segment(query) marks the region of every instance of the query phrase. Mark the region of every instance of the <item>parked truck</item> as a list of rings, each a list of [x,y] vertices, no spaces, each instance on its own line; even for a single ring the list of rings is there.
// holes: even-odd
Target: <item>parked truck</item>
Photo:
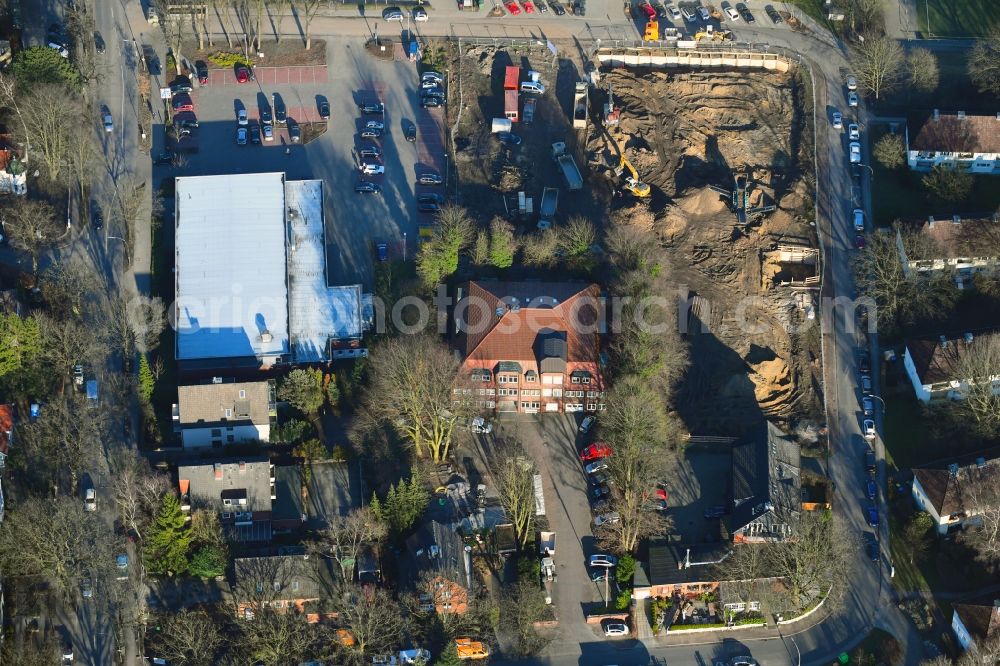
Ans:
[[[488,646],[481,641],[476,640],[466,637],[455,638],[456,651],[457,655],[460,660],[474,660],[485,659],[490,656],[490,651]]]
[[[519,122],[519,99],[517,90],[504,90],[504,108],[505,118],[512,122]]]
[[[544,531],[540,533],[539,549],[541,557],[540,573],[545,590],[545,597],[547,605],[552,603],[552,588],[557,579],[554,557],[556,545],[556,533]]]
[[[539,211],[540,212],[539,225],[539,229],[546,229],[552,226],[554,216],[557,211],[559,188],[545,187],[543,191]]]
[[[583,186],[583,179],[578,167],[573,157],[566,152],[566,144],[563,142],[556,142],[552,144],[552,150],[553,158],[559,166],[567,183],[569,191],[581,190]]]
[[[549,531],[542,531],[540,534],[540,540],[539,551],[541,555],[551,557],[555,555],[556,541],[556,533]]]
[[[587,124],[589,95],[588,93],[589,87],[587,81],[580,81],[575,84],[575,90],[573,108],[574,108],[573,127],[576,129],[586,129]]]

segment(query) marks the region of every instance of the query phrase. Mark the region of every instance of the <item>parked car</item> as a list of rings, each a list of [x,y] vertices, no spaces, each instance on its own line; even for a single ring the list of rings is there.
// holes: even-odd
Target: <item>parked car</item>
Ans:
[[[854,141],[860,141],[860,130],[858,125],[854,123],[848,124],[848,134],[849,140]]]
[[[262,124],[268,125],[272,124],[272,115],[270,107],[264,105],[260,110],[260,119]]]
[[[436,203],[427,202],[429,203],[418,203],[418,211],[422,213],[436,213],[440,211],[440,206]]]
[[[596,516],[593,521],[596,528],[606,524],[617,523],[620,521],[620,514],[616,512],[611,512]]]
[[[598,471],[591,474],[590,473],[589,480],[593,486],[598,487],[604,485],[608,485],[610,477],[606,472],[602,471]]]
[[[608,444],[601,442],[596,442],[589,445],[582,450],[580,454],[581,460],[584,462],[596,460],[612,455],[612,449]]]
[[[276,93],[272,97],[272,104],[275,123],[281,125],[287,123],[287,110],[281,98]]]
[[[162,152],[155,157],[152,164],[159,166],[169,165],[173,165],[174,161],[174,157],[173,153],[167,152]]]
[[[426,11],[423,7],[417,7],[412,10],[412,19],[416,22],[426,22],[428,19],[428,15]]]
[[[421,75],[421,79],[422,81],[430,79],[436,80],[439,83],[444,81],[444,75],[439,72],[431,70],[426,70]]]
[[[358,155],[363,159],[368,158],[375,159],[379,159],[381,156],[381,150],[377,147],[372,145],[370,146],[366,146],[360,149]]]
[[[95,32],[94,35],[95,48],[98,54],[104,54],[106,51],[106,44],[100,32]]]
[[[328,120],[330,117],[330,104],[326,101],[320,101],[318,107],[319,117],[324,120]]]
[[[856,249],[863,249],[866,245],[866,240],[864,236],[859,234],[860,235],[855,235],[854,240],[854,244]]]
[[[522,141],[519,136],[510,132],[499,132],[495,135],[500,142],[507,145],[514,146],[520,145]]]
[[[625,623],[615,620],[605,620],[603,624],[604,633],[606,637],[617,636],[625,636],[629,634],[629,628]]]
[[[105,132],[112,133],[114,128],[113,124],[113,120],[110,111],[105,108],[102,113],[102,121]]]
[[[91,207],[91,223],[96,230],[99,230],[103,228],[104,222],[102,212],[100,206],[96,202],[92,202]]]
[[[418,176],[417,181],[419,184],[428,185],[443,185],[443,179],[440,175],[432,173],[424,173]]]
[[[872,382],[870,376],[864,374],[861,378],[861,387],[863,395],[872,395]]]
[[[588,475],[597,473],[608,468],[608,464],[606,460],[601,459],[594,462],[590,463],[585,466],[585,471]]]
[[[596,583],[599,582],[604,582],[608,578],[609,574],[609,569],[602,568],[592,570],[589,574],[590,580]]]
[[[866,518],[868,525],[873,528],[877,528],[879,524],[879,518],[877,509],[874,505],[870,505],[866,507]]]
[[[859,369],[862,374],[868,374],[870,370],[870,365],[867,350],[863,350],[860,355],[859,360]]]
[[[382,133],[381,130],[375,129],[365,128],[360,133],[360,137],[368,139],[372,139],[380,137]]]
[[[370,120],[365,122],[365,129],[375,129],[380,131],[384,131],[384,124],[382,121],[374,120]]]
[[[698,6],[697,11],[700,17],[704,21],[709,21],[711,17],[710,13],[707,7],[702,6]]]
[[[248,117],[247,112],[245,108],[240,108],[237,112],[237,117],[238,125],[243,126],[248,125]]]
[[[681,11],[676,7],[670,4],[667,8],[670,15],[671,19],[675,21],[682,20],[682,16]]]
[[[866,552],[870,560],[877,563],[880,559],[880,551],[878,542],[875,533],[866,533],[865,538],[865,542]]]
[[[248,140],[248,131],[247,127],[241,127],[243,126],[237,128],[236,137],[236,143],[239,145],[246,145]]]
[[[251,143],[258,146],[261,142],[260,126],[256,121],[249,123],[249,131],[250,139]]]
[[[424,108],[434,108],[438,107],[443,106],[444,102],[442,98],[438,97],[424,97],[421,101],[421,106]]]
[[[251,79],[251,72],[248,66],[244,65],[237,65],[235,71],[236,78],[238,83],[243,84],[248,83]]]
[[[876,427],[874,421],[871,419],[866,419],[863,421],[863,425],[864,437],[868,440],[874,440],[876,436]]]
[[[771,5],[767,5],[764,10],[775,25],[783,23],[783,20],[779,12]]]
[[[97,510],[97,500],[96,489],[92,484],[84,490],[84,505],[85,511],[92,512]]]
[[[516,16],[521,13],[521,9],[519,5],[513,0],[507,0],[504,5],[508,12],[512,15]]]
[[[848,93],[848,103],[849,107],[853,107],[855,108],[859,106],[859,98],[857,92],[853,91]]]
[[[600,501],[606,498],[610,495],[610,488],[607,484],[602,484],[595,487],[591,490],[591,500],[595,502]]]
[[[537,94],[544,94],[546,89],[542,83],[535,81],[525,81],[520,84],[520,93]]]
[[[301,126],[297,122],[291,121],[288,124],[288,128],[290,140],[294,143],[299,143],[301,140]]]
[[[360,111],[365,114],[384,114],[384,104],[380,102],[375,103],[370,103],[360,104],[359,107]]]
[[[876,457],[874,452],[872,449],[868,448],[865,453],[865,462],[866,470],[869,474],[874,475],[876,471]]]
[[[856,164],[861,162],[861,148],[860,143],[856,142],[850,142],[849,147],[850,163]]]
[[[187,93],[174,96],[171,102],[172,107],[175,112],[182,111],[194,111],[194,106],[193,101]]]
[[[723,9],[726,14],[731,21],[738,21],[740,18],[740,14],[727,2],[723,4]]]
[[[273,129],[272,125],[268,123],[263,125],[262,127],[263,141],[268,142],[273,141]]]
[[[88,599],[93,597],[93,585],[92,580],[89,575],[85,575],[81,580],[80,586],[81,598]]]
[[[357,184],[355,188],[356,193],[361,193],[374,194],[380,192],[380,186],[375,183],[364,181]]]
[[[593,426],[596,421],[596,416],[591,415],[584,418],[580,425],[578,429],[580,433],[586,434],[591,430]]]
[[[608,568],[616,566],[617,562],[617,558],[614,555],[599,553],[590,556],[588,562],[590,567],[603,567]]]
[[[388,260],[388,248],[387,243],[382,242],[376,245],[376,254],[379,262],[384,262]]]
[[[122,553],[117,555],[115,559],[116,569],[116,578],[119,580],[127,580],[128,576],[128,567],[129,563],[127,554]]]
[[[61,652],[63,664],[73,664],[74,660],[74,650],[71,642],[68,637],[64,637],[62,643],[62,648]]]
[[[388,7],[383,10],[382,15],[383,20],[388,21],[404,21],[404,16],[402,10],[398,7]]]
[[[834,111],[832,115],[832,124],[835,129],[843,129],[843,117],[841,112]]]
[[[857,208],[852,211],[853,226],[855,231],[862,233],[865,231],[865,222],[863,209]]]
[[[208,85],[208,69],[207,64],[203,61],[196,61],[195,65],[195,69],[198,80],[201,85]]]
[[[874,403],[871,397],[864,397],[862,400],[862,407],[864,416],[869,417],[873,416],[874,412]]]
[[[566,11],[565,9],[560,3],[553,0],[548,3],[553,12],[558,16],[562,16],[565,15]]]
[[[366,175],[383,175],[385,171],[384,165],[372,163],[363,163],[359,166],[359,170]]]
[[[404,131],[404,136],[407,142],[415,143],[417,130],[416,126],[412,123],[408,123]]]
[[[170,84],[170,91],[172,95],[183,93],[189,93],[193,91],[193,87],[190,79],[186,76],[181,75],[176,77]]]
[[[429,193],[425,194],[422,194],[417,197],[417,203],[429,203],[444,204],[444,197],[438,194],[434,193]]]
[[[55,42],[49,42],[48,45],[49,48],[55,50],[61,57],[69,59],[69,52],[67,48],[63,45],[59,43]]]
[[[849,91],[857,91],[857,81],[856,76],[850,75],[846,77],[846,86]]]
[[[521,0],[521,3],[524,9],[527,14],[531,14],[535,13],[534,4],[529,0]]]
[[[875,501],[877,494],[877,485],[875,480],[869,477],[866,481],[866,494],[869,500]]]

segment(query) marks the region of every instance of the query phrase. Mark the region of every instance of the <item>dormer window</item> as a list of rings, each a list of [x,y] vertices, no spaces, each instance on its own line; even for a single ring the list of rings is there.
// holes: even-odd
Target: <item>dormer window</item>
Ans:
[[[536,371],[530,370],[525,373],[525,381],[530,382],[538,382],[538,377]]]

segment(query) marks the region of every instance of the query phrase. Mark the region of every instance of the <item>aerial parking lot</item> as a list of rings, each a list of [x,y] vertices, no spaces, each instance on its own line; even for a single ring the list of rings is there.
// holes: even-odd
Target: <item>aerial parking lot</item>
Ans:
[[[389,258],[416,253],[419,217],[430,218],[434,201],[444,188],[429,181],[446,177],[442,108],[421,108],[418,75],[413,62],[377,60],[366,53],[361,39],[327,42],[327,64],[280,67],[257,67],[245,77],[234,68],[224,69],[208,64],[205,84],[192,72],[192,91],[174,96],[189,94],[194,111],[180,111],[182,120],[198,122],[183,142],[191,148],[177,164],[157,164],[157,177],[284,171],[289,179],[323,179],[327,232],[328,278],[331,284],[363,283],[369,290],[374,284],[372,264],[378,244],[385,244]],[[154,156],[170,149],[161,133]],[[417,192],[424,195],[418,205]]]

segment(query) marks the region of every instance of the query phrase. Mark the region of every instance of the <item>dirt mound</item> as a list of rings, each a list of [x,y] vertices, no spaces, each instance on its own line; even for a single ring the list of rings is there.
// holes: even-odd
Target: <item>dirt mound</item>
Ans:
[[[716,215],[726,210],[726,203],[717,192],[706,187],[694,193],[681,198],[676,201],[677,206],[686,213],[693,216]]]

